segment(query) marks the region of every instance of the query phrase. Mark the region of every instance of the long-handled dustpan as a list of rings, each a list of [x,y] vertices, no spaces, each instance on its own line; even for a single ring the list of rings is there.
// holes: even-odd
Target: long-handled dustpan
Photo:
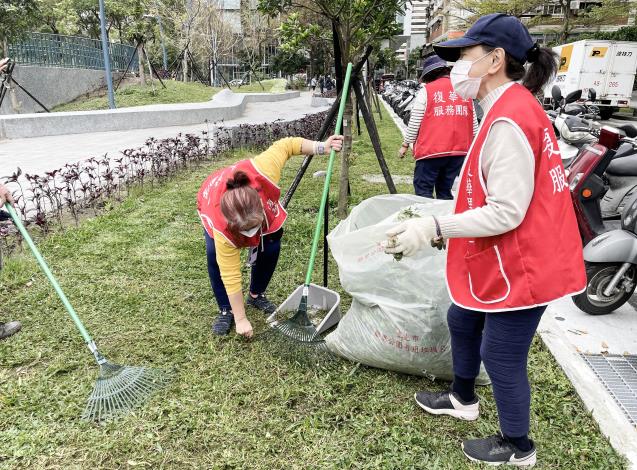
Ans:
[[[332,149],[330,153],[323,191],[315,226],[311,252],[304,284],[298,288],[286,303],[287,305],[294,296],[298,302],[298,307],[295,314],[289,319],[282,321],[275,321],[271,323],[272,328],[289,340],[311,346],[320,349],[327,349],[320,335],[327,325],[334,322],[337,304],[332,300],[328,306],[328,298],[337,299],[340,303],[340,297],[337,293],[324,288],[320,288],[321,292],[317,292],[316,297],[324,298],[325,307],[329,309],[328,314],[322,321],[319,330],[308,316],[308,298],[311,290],[317,290],[319,286],[312,286],[311,280],[321,232],[321,228],[327,201],[336,151]],[[343,117],[348,94],[352,68],[351,62],[347,67],[335,130],[336,135],[341,132]],[[270,318],[275,319],[281,307]],[[301,288],[300,300],[298,300],[298,292]]]
[[[99,376],[82,416],[83,419],[101,421],[126,413],[146,400],[153,392],[167,384],[170,379],[167,371],[153,368],[120,365],[109,362],[99,351],[95,343],[80,320],[21,221],[14,208],[8,203],[4,206],[11,216],[14,223],[29,246],[40,266],[60,298],[98,364],[100,368]]]

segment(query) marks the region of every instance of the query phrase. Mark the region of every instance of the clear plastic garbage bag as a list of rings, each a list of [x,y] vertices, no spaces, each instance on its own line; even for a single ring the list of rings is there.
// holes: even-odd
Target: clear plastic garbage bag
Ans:
[[[351,307],[335,331],[326,337],[327,346],[335,353],[349,360],[371,366],[411,374],[446,380],[453,379],[450,339],[446,318],[450,302],[445,282],[446,251],[427,247],[415,255],[397,260],[391,255],[385,254],[381,244],[386,238],[386,231],[406,219],[420,216],[450,214],[453,209],[453,202],[428,199],[413,195],[400,194],[377,196],[364,201],[353,209],[350,215],[331,231],[328,237],[329,246],[339,268],[341,285],[353,298]],[[487,374],[482,370],[477,383],[488,383]]]

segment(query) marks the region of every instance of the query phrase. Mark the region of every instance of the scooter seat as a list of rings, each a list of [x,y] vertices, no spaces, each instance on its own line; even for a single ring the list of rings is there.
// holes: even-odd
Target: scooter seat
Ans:
[[[565,124],[571,132],[590,132],[590,123],[585,120],[578,117],[572,116],[567,116],[564,121]]]
[[[637,176],[637,156],[634,158],[625,158],[613,159],[605,171],[609,174],[617,176]]]
[[[625,157],[633,156],[637,156],[637,152],[632,144],[627,142],[624,142],[619,146],[613,159],[619,159]]]

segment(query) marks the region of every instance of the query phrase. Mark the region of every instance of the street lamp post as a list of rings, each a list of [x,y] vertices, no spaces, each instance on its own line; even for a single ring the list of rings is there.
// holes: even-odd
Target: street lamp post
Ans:
[[[102,47],[103,51],[105,76],[108,90],[109,109],[115,109],[115,105],[110,60],[109,47],[106,29],[105,11],[104,0],[99,0],[100,22]]]

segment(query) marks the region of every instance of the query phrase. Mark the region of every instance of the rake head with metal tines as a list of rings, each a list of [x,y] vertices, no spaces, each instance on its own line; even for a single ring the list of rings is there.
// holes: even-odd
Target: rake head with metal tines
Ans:
[[[292,318],[282,321],[278,321],[271,325],[271,328],[259,335],[259,339],[278,357],[303,366],[316,367],[323,369],[333,367],[342,363],[342,359],[331,352],[325,342],[309,319],[305,311],[299,310]]]
[[[283,335],[297,341],[311,343],[321,339],[319,334],[316,328],[309,318],[307,312],[307,299],[305,296],[296,313],[290,318],[286,320],[273,323],[271,327]]]
[[[166,386],[171,379],[165,370],[144,367],[116,365],[106,361],[100,364],[100,374],[82,416],[84,420],[104,421],[126,413],[145,402],[155,391]]]

